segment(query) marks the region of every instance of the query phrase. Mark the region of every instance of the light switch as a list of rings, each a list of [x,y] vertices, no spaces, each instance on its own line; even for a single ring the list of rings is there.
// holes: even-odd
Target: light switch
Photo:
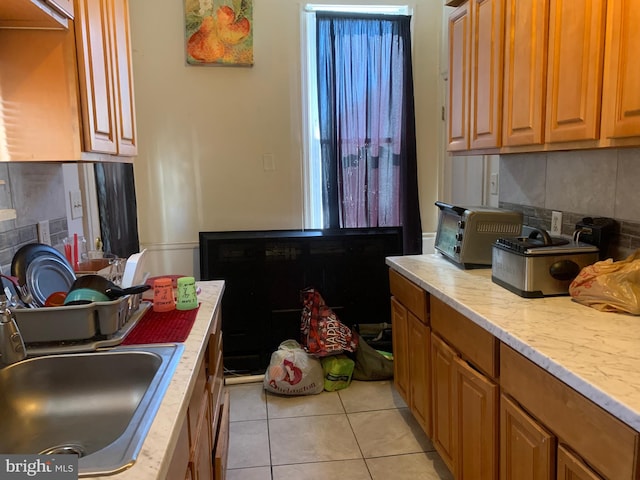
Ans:
[[[497,195],[498,193],[498,184],[499,186],[498,179],[498,173],[492,173],[490,176],[490,191],[491,195]]]
[[[71,219],[81,218],[83,215],[83,208],[81,191],[77,190],[78,191],[73,191],[69,192],[70,196],[71,210]]]
[[[263,165],[264,171],[275,171],[276,169],[275,162],[275,158],[274,154],[270,153],[267,153],[263,154]]]

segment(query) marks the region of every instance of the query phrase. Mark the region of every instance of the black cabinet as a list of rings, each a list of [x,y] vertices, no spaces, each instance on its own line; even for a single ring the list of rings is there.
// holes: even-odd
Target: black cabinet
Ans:
[[[387,227],[371,229],[246,231],[224,232],[199,232],[201,280],[225,280],[225,291],[222,302],[222,320],[225,368],[244,373],[264,373],[272,353],[282,341],[291,338],[298,340],[302,306],[299,292],[307,287],[315,287],[345,325],[390,322],[390,307],[388,273],[384,257],[402,254],[402,228]]]

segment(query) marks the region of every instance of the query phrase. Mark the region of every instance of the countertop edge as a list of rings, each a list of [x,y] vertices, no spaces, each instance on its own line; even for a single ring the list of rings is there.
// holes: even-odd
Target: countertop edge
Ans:
[[[473,306],[455,297],[443,287],[423,279],[408,266],[402,264],[404,257],[387,257],[386,262],[389,267],[402,274],[442,301],[462,314],[506,344],[599,406],[635,430],[640,432],[640,413],[617,399],[613,393],[605,391],[582,377],[577,373],[525,341],[512,332],[502,328],[489,318],[474,310]],[[451,263],[442,257],[437,260],[442,261],[444,266]],[[504,289],[505,295],[516,295]],[[458,269],[462,275],[468,271]],[[533,302],[539,299],[526,299]],[[459,268],[451,264],[451,268]],[[438,253],[431,256],[438,257]]]

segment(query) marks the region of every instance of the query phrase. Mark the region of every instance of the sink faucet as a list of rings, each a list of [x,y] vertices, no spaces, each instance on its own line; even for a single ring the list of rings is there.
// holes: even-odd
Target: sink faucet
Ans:
[[[26,350],[23,340],[16,323],[14,314],[8,308],[6,299],[0,301],[0,368],[4,367],[22,360],[26,358]]]

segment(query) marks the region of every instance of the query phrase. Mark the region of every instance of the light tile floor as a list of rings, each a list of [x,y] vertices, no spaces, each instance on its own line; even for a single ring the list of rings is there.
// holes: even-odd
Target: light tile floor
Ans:
[[[322,480],[333,478],[348,480],[446,480],[453,479],[446,467],[396,391],[392,381],[365,382],[353,381],[349,387],[339,391],[307,396],[279,396],[265,391],[261,382],[229,386],[231,403],[230,422],[230,440],[227,476],[228,480]]]

